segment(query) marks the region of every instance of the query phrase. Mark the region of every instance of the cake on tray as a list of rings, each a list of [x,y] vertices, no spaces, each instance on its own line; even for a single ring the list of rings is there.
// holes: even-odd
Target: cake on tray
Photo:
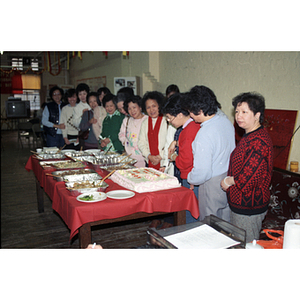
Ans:
[[[121,186],[139,193],[155,191],[175,188],[181,186],[177,178],[168,174],[163,173],[152,168],[135,168],[137,169],[118,170],[112,174],[110,178],[116,183]]]

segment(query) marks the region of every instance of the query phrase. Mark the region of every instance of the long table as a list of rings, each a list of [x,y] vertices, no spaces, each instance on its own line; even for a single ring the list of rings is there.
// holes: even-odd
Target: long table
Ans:
[[[194,218],[199,218],[199,213],[198,202],[192,190],[182,187],[171,189],[145,193],[136,193],[132,198],[126,199],[115,199],[107,198],[103,201],[92,203],[84,203],[77,200],[65,186],[64,182],[58,181],[46,174],[54,171],[56,169],[43,169],[38,160],[34,156],[30,156],[26,164],[25,169],[34,172],[36,179],[36,186],[38,210],[39,213],[44,212],[44,192],[49,196],[52,201],[52,207],[62,218],[70,230],[70,241],[77,233],[78,235],[80,248],[86,248],[91,242],[91,227],[96,225],[112,223],[127,220],[137,219],[151,216],[155,216],[170,213],[174,213],[174,225],[181,225],[186,223],[185,211],[189,210]],[[109,179],[108,179],[104,181],[109,185],[106,192],[117,190],[127,190]]]

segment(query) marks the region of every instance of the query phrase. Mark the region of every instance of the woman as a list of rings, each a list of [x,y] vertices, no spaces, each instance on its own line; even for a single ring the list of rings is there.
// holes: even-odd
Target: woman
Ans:
[[[61,130],[65,128],[65,124],[60,122],[61,111],[64,104],[62,101],[63,94],[63,90],[57,86],[55,86],[50,89],[49,95],[52,101],[47,103],[43,111],[42,122],[44,131],[46,138],[47,147],[56,147],[60,148],[64,146],[64,141]]]
[[[101,133],[102,127],[102,123],[105,115],[101,111],[101,104],[97,93],[96,92],[92,92],[88,94],[87,98],[87,102],[89,105],[91,109],[87,111],[84,112],[82,118],[80,125],[80,130],[84,131],[89,130],[89,134],[87,139],[84,142],[83,146],[84,150],[89,149],[98,149],[99,139]]]
[[[101,144],[100,142],[101,148],[105,151],[109,150],[112,151],[116,151],[120,153],[124,152],[124,148],[118,137],[123,120],[125,116],[118,111],[115,101],[115,96],[112,94],[107,94],[103,99],[103,104],[107,114],[103,122],[103,128],[101,138]]]
[[[221,182],[222,189],[227,192],[228,201],[231,211],[231,223],[246,231],[246,242],[250,242],[255,239],[259,239],[262,223],[268,208],[270,197],[269,185],[270,185],[273,166],[273,148],[271,139],[266,129],[262,126],[264,118],[265,102],[263,95],[255,93],[242,93],[234,98],[232,103],[235,109],[235,119],[240,128],[245,129],[245,134],[231,154],[228,175]]]
[[[188,183],[187,179],[188,173],[192,170],[193,166],[193,158],[192,143],[194,140],[196,135],[200,128],[200,124],[195,123],[189,115],[188,111],[182,108],[181,103],[184,99],[182,94],[173,94],[167,101],[164,107],[164,112],[168,122],[176,128],[182,128],[178,141],[173,141],[170,145],[168,151],[168,157],[171,161],[175,163],[180,172],[181,181],[183,186],[193,190],[198,199],[198,187]],[[186,223],[190,223],[196,221],[192,216],[190,212],[186,210]],[[178,146],[179,150],[176,154],[175,150],[176,146]]]
[[[80,100],[78,104],[74,110],[73,119],[73,124],[78,128],[81,121],[82,116],[84,112],[90,110],[90,107],[87,102],[87,95],[89,94],[89,90],[90,90],[88,85],[84,83],[80,83],[76,88],[76,93],[79,100]]]
[[[77,100],[76,91],[75,89],[70,89],[66,91],[65,97],[69,104],[63,107],[61,114],[61,123],[65,123],[65,129],[62,129],[63,138],[65,143],[66,144],[65,149],[72,149],[79,150],[79,146],[78,129],[73,123],[73,116],[74,108],[75,108],[77,104]]]
[[[147,113],[149,117],[142,122],[138,143],[138,147],[141,151],[144,158],[147,163],[147,166],[155,169],[160,170],[161,166],[161,162],[163,155],[167,133],[168,125],[165,117],[160,112],[164,102],[164,97],[161,93],[156,91],[152,91],[145,94],[142,100],[142,107]]]
[[[130,153],[131,155],[130,157],[137,160],[136,167],[145,167],[145,161],[143,156],[137,145],[138,141],[139,134],[142,122],[149,117],[143,114],[142,109],[142,100],[140,96],[134,96],[124,101],[124,110],[129,116],[123,119],[123,120],[119,134],[119,139],[122,143],[128,156]]]

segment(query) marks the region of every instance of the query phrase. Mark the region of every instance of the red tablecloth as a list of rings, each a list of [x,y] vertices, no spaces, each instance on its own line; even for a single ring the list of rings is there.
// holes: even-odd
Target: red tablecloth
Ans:
[[[154,212],[175,212],[185,210],[189,210],[194,218],[199,218],[199,213],[198,202],[192,190],[182,187],[154,192],[142,193],[136,193],[133,198],[119,200],[108,198],[103,201],[92,203],[84,203],[76,200],[76,197],[71,195],[71,192],[66,189],[64,182],[58,182],[50,176],[47,176],[46,173],[51,173],[55,169],[44,170],[40,165],[38,160],[31,156],[27,162],[25,169],[28,171],[32,170],[40,184],[52,200],[52,207],[63,219],[71,231],[70,235],[70,239],[77,234],[78,230],[83,224],[108,219],[112,219],[129,215],[139,212],[153,213]],[[106,192],[114,190],[125,189],[109,179],[104,181],[109,185]]]

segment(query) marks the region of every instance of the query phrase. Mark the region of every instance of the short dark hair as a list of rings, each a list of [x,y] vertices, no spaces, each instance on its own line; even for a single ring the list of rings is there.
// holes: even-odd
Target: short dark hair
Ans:
[[[196,115],[200,115],[199,114],[201,110],[205,116],[210,116],[217,113],[218,108],[221,108],[221,106],[212,90],[205,86],[194,86],[187,94],[186,99],[184,103],[184,108]]]
[[[65,92],[64,99],[65,97],[65,102],[68,103],[68,98],[72,97],[75,93],[76,97],[76,103],[80,102],[79,101],[78,97],[77,99],[76,90],[73,88],[69,89]]]
[[[63,89],[56,85],[57,86],[52,87],[49,92],[49,95],[52,101],[53,100],[54,102],[53,98],[53,94],[55,90],[59,90],[61,94],[63,100],[64,94],[64,93]]]
[[[107,94],[111,93],[111,91],[106,87],[100,87],[97,91],[97,92],[100,96],[102,92],[106,95]]]
[[[114,95],[110,93],[109,93],[107,94],[106,94],[102,100],[103,106],[104,108],[106,104],[106,103],[112,100],[117,109],[115,98],[115,95]]]
[[[137,95],[138,96],[134,96],[130,97],[124,101],[124,109],[128,115],[128,104],[131,102],[137,104],[138,104],[138,106],[142,108],[142,99],[141,97]]]
[[[127,93],[118,93],[115,98],[116,103],[123,102],[121,101],[125,102],[128,99],[132,98],[135,95],[131,95]]]
[[[97,102],[100,107],[101,105],[101,103],[99,99],[98,94],[97,92],[90,92],[89,94],[88,92],[87,99],[86,97],[88,105],[89,103],[89,98],[92,96],[96,97]]]
[[[78,97],[78,93],[82,91],[86,91],[87,93],[87,95],[90,91],[90,89],[88,85],[84,83],[79,83],[81,84],[78,84],[76,88],[76,93]]]
[[[265,101],[264,97],[260,94],[256,92],[245,92],[247,93],[242,93],[233,98],[232,103],[233,107],[234,105],[234,110],[240,104],[244,102],[248,104],[249,108],[254,114],[254,115],[259,112],[260,113],[260,117],[259,121],[262,125],[264,121]]]
[[[159,113],[163,113],[161,111],[164,104],[165,96],[164,98],[163,94],[157,91],[148,91],[150,92],[146,92],[142,99],[142,107],[143,111],[146,111],[146,104],[145,106],[146,101],[150,99],[154,100],[158,103],[159,109]]]
[[[173,84],[169,85],[166,89],[166,97],[168,97],[168,95],[172,92],[176,93],[180,93],[179,87],[177,85]]]
[[[163,111],[164,114],[170,114],[170,115],[175,117],[180,113],[181,113],[185,116],[189,116],[189,112],[185,109],[184,110],[183,105],[185,98],[186,94],[176,93],[172,95],[167,99],[162,111]]]
[[[117,95],[120,93],[126,93],[132,96],[134,96],[134,90],[130,87],[124,87],[120,89],[119,89],[117,93]]]

